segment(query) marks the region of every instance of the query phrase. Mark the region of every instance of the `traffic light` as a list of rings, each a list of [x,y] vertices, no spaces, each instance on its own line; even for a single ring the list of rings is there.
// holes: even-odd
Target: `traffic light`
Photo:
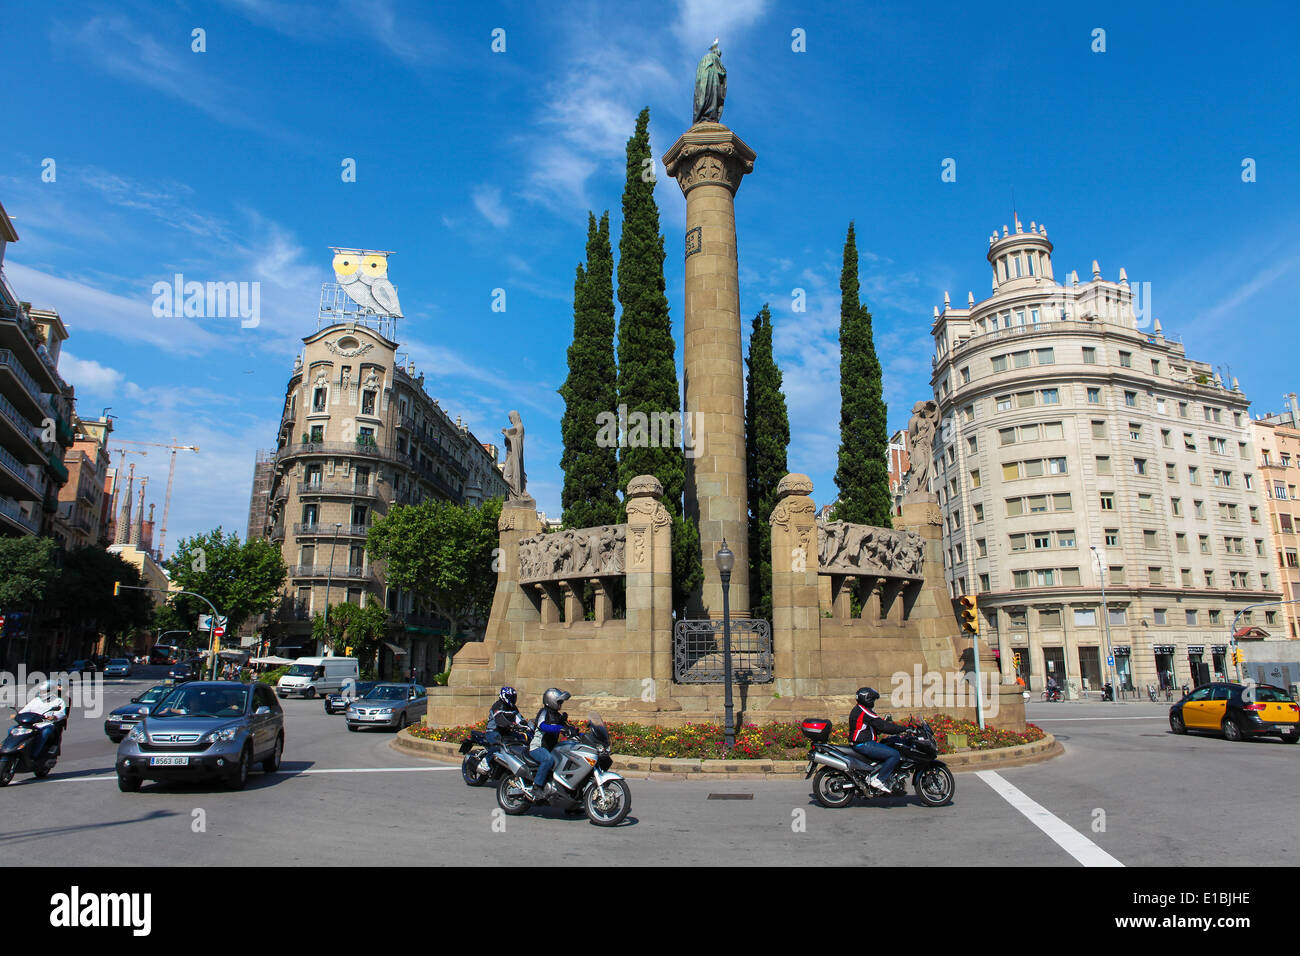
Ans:
[[[1232,652],[1232,664],[1235,666],[1240,666],[1241,662],[1241,653],[1239,648],[1234,648]]]
[[[115,597],[119,596],[120,592],[120,581],[114,581],[114,595]]]
[[[1013,652],[1013,662],[1014,666],[1017,671],[1021,668],[1021,656],[1019,652]]]
[[[351,646],[345,646],[345,656],[351,656],[353,649]]]
[[[960,616],[963,631],[975,635],[979,634],[979,625],[976,595],[964,595],[959,598]]]

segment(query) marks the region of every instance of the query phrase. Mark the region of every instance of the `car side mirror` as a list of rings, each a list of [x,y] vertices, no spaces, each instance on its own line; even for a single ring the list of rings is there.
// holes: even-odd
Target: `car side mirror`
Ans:
[[[262,705],[255,710],[254,715],[257,716],[269,715],[271,712],[270,708],[264,705]]]

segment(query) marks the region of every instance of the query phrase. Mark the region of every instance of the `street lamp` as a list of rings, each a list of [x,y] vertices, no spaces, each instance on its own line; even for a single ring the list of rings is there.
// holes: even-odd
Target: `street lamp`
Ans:
[[[1098,548],[1094,544],[1090,548],[1097,562],[1101,591],[1102,609],[1104,618],[1107,649],[1108,670],[1112,692],[1112,702],[1116,702],[1118,698],[1114,692],[1116,688],[1115,658],[1111,638],[1108,607],[1105,594],[1105,573]]]
[[[731,680],[732,670],[730,634],[729,584],[735,561],[735,554],[727,548],[725,537],[720,548],[716,553],[715,559],[721,580],[723,596],[724,652],[724,699],[725,721],[724,729],[726,749],[730,752],[734,747],[735,731]]]
[[[330,642],[328,627],[328,618],[330,593],[332,586],[332,570],[334,562],[338,536],[341,529],[342,523],[335,522],[335,530],[331,552],[331,558],[327,575],[327,590],[325,600],[324,620],[325,630],[325,639],[328,648]]]

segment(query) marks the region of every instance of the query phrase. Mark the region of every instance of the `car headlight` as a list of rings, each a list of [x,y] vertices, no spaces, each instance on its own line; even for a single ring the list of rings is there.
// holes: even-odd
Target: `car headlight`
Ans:
[[[387,709],[381,709],[375,712],[381,716],[387,716],[391,717],[394,711],[391,707]]]
[[[204,737],[204,741],[209,743],[226,742],[235,739],[240,732],[240,728],[236,726],[218,729],[211,732]]]
[[[128,740],[132,742],[141,743],[145,741],[146,737],[143,721],[134,727],[128,736]]]

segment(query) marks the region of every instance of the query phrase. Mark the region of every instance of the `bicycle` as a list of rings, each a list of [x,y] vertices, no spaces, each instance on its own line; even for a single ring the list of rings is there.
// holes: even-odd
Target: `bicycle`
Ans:
[[[1059,702],[1063,700],[1063,695],[1060,689],[1053,690],[1045,690],[1039,699],[1044,702]]]

